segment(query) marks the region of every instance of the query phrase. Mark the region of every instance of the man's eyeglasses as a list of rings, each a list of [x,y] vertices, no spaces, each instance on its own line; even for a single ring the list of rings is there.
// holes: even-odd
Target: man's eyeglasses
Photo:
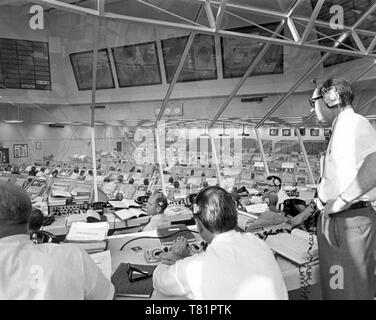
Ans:
[[[323,96],[319,96],[314,98],[309,99],[310,104],[311,108],[314,108],[315,106],[315,101],[323,98]]]
[[[151,277],[152,275],[152,273],[149,274],[147,271],[144,271],[137,268],[128,263],[127,266],[128,279],[131,283],[132,282],[145,279]]]

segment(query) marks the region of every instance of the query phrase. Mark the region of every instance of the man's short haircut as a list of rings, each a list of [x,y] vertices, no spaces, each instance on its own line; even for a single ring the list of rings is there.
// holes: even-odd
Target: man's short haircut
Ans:
[[[347,105],[351,105],[353,101],[354,97],[354,94],[352,88],[348,82],[344,79],[336,78],[330,78],[325,81],[319,88],[320,93],[322,93],[331,87],[335,87],[338,93],[342,103],[340,107],[344,107]]]
[[[198,218],[209,231],[213,233],[221,233],[234,230],[237,224],[237,218],[238,216],[235,202],[229,193],[224,189],[218,186],[210,186],[200,191],[196,198],[196,203],[199,208]]]
[[[166,209],[168,205],[167,198],[161,191],[157,190],[155,190],[153,194],[154,196],[155,194],[155,201],[162,210],[161,213],[163,213],[165,209]]]
[[[32,210],[32,206],[31,201],[29,197],[23,189],[11,183],[0,182],[0,221],[7,221],[16,224],[28,224],[30,215]]]
[[[38,230],[43,226],[43,222],[44,218],[43,214],[41,211],[41,210],[34,208],[31,213],[29,223],[29,229],[32,230]]]
[[[280,177],[273,175],[269,176],[265,179],[267,180],[271,180],[273,182],[274,186],[276,186],[280,188],[281,188],[282,181]]]

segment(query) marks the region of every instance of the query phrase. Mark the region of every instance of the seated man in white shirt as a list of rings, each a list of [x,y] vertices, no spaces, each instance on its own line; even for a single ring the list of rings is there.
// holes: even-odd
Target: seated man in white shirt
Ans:
[[[282,183],[281,179],[277,176],[273,175],[266,177],[266,181],[268,185],[268,192],[273,192],[277,193],[278,199],[277,203],[276,208],[282,212],[283,210],[283,201],[289,198],[288,196],[282,187]]]
[[[52,299],[56,300],[75,299],[112,299],[114,294],[114,287],[86,252],[73,244],[56,244],[52,243],[34,244],[30,239],[28,232],[29,219],[32,211],[31,201],[25,191],[15,185],[7,183],[0,183],[0,299],[28,299]]]
[[[161,254],[162,263],[158,265],[153,274],[153,285],[156,290],[166,295],[183,296],[192,299],[224,300],[237,299],[288,299],[287,292],[283,277],[278,264],[267,244],[252,234],[235,231],[237,223],[237,212],[235,203],[228,192],[217,186],[212,186],[200,191],[196,199],[196,209],[194,213],[198,230],[201,236],[208,244],[206,251],[187,257],[189,250],[186,239],[181,238],[174,242],[169,252]]]
[[[160,191],[156,190],[149,198],[146,207],[147,212],[151,217],[149,223],[144,227],[143,231],[149,231],[157,229],[155,228],[170,227],[170,220],[165,216],[164,212],[168,205],[166,196]]]

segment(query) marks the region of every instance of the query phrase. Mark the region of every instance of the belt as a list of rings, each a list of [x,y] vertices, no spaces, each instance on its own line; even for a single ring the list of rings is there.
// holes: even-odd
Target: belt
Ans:
[[[369,206],[371,204],[368,202],[364,201],[361,201],[357,202],[351,205],[348,209],[356,209],[365,208]]]
[[[370,206],[370,202],[363,201],[359,201],[359,202],[354,203],[350,205],[350,207],[345,210],[353,209],[356,209],[365,208]],[[326,205],[326,202],[323,202],[319,199],[323,207]]]

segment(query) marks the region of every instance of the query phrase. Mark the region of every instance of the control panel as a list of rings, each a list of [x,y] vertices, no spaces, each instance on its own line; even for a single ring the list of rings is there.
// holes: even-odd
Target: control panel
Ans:
[[[67,216],[76,214],[80,214],[83,210],[87,211],[88,205],[86,204],[72,204],[70,205],[64,205],[48,206],[48,214],[50,215],[63,216]]]

